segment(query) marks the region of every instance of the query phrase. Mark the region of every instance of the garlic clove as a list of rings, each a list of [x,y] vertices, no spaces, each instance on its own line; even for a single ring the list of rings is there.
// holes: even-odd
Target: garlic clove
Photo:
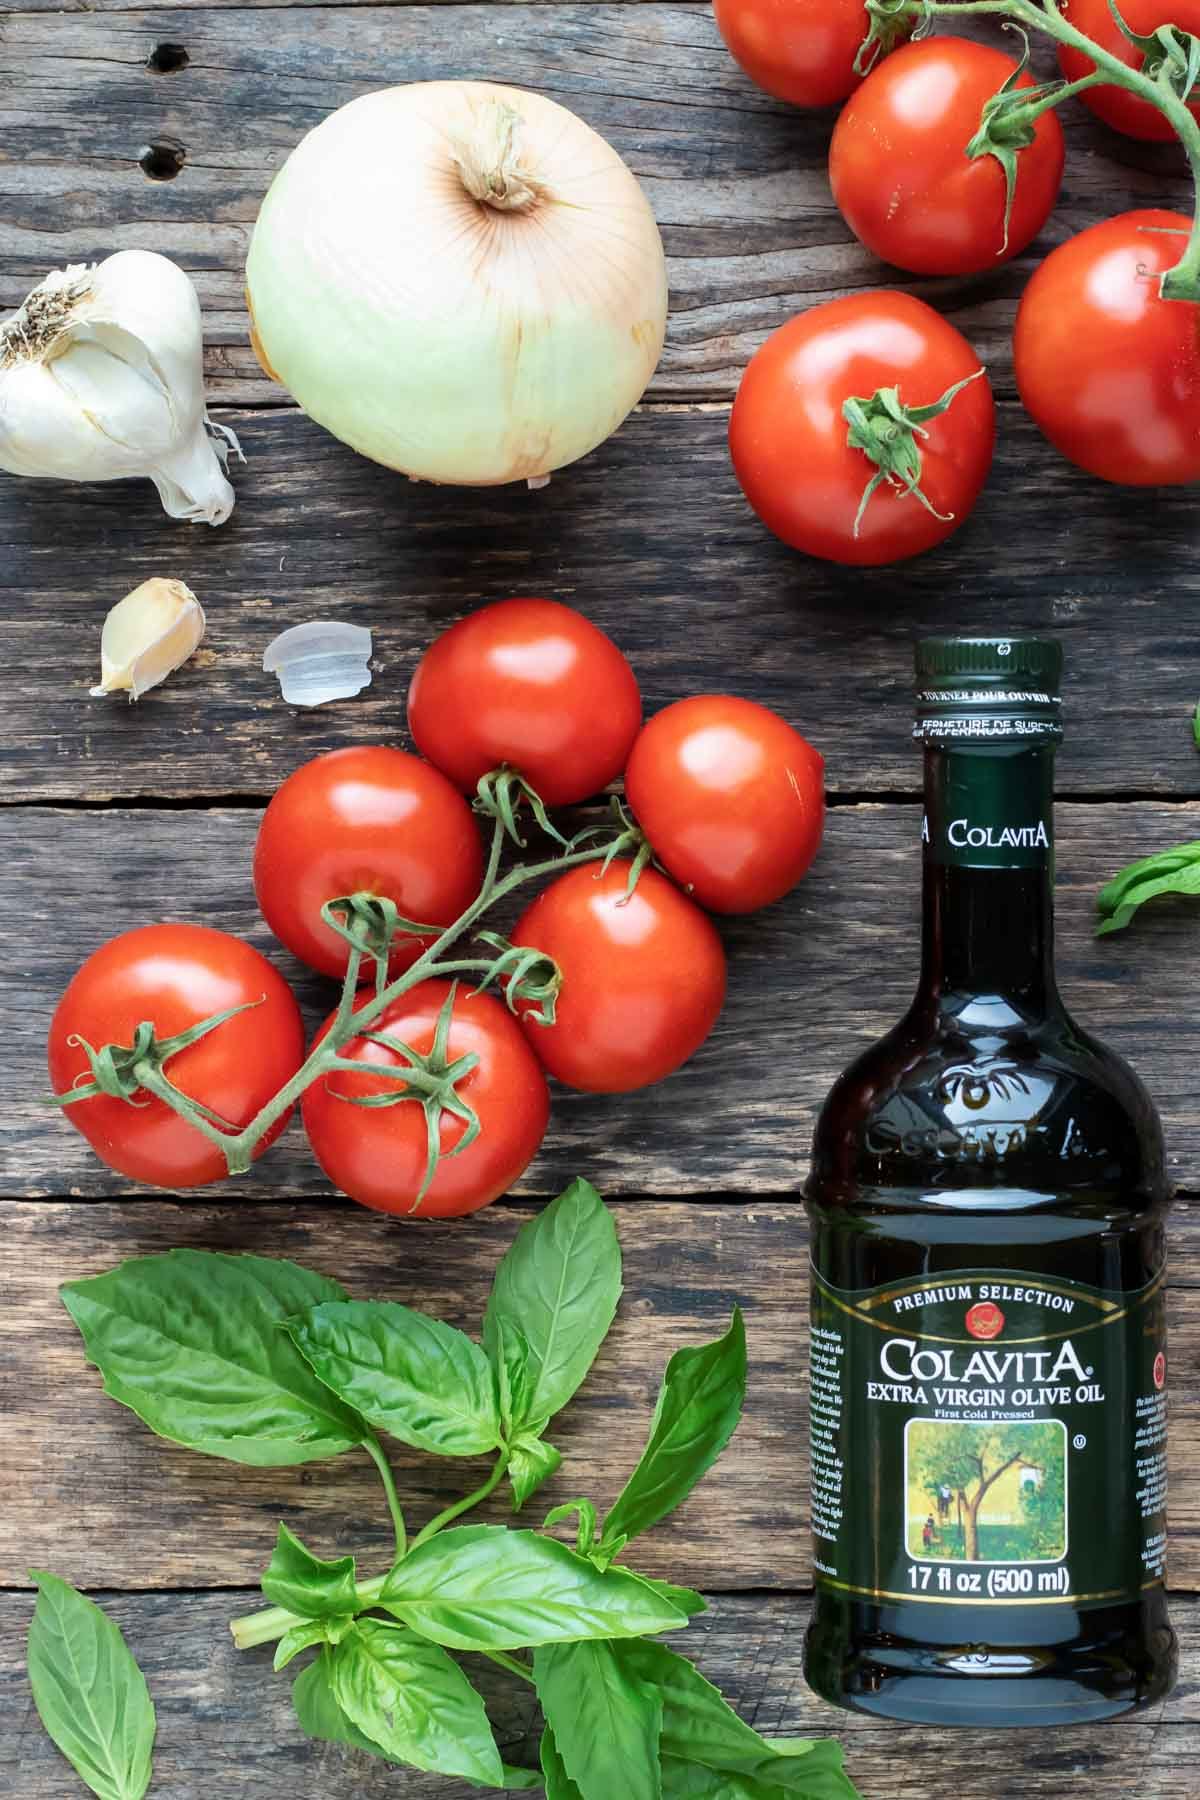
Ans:
[[[117,691],[128,691],[131,702],[158,684],[190,657],[202,640],[206,623],[203,610],[192,591],[181,581],[154,576],[135,588],[110,610],[104,622],[101,641],[101,682],[89,692],[94,697]]]
[[[372,635],[368,628],[341,621],[314,620],[289,628],[274,639],[263,654],[263,669],[277,676],[285,703],[301,706],[315,706],[333,700],[352,696],[371,684]]]

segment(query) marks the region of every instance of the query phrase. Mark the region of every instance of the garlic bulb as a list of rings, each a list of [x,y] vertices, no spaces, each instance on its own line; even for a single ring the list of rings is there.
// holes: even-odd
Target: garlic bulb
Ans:
[[[234,432],[207,419],[203,392],[201,315],[196,291],[186,274],[167,258],[145,250],[122,251],[93,266],[75,265],[51,273],[0,326],[0,469],[19,475],[93,481],[148,475],[170,517],[220,525],[232,511],[235,495],[224,473],[230,451],[242,456]]]
[[[191,656],[203,638],[206,623],[203,611],[193,592],[181,581],[157,577],[148,579],[118,602],[106,615],[101,638],[101,683],[89,691],[94,698],[115,691],[127,691],[132,702],[163,680]]]
[[[640,398],[662,353],[667,301],[665,259],[653,215],[637,180],[611,146],[575,115],[544,96],[478,81],[417,83],[370,93],[344,106],[307,135],[280,170],[261,208],[248,257],[247,292],[255,348],[267,372],[284,384],[313,418],[358,451],[412,476],[445,483],[490,485],[524,478],[540,486],[549,473],[585,454],[610,435]]]

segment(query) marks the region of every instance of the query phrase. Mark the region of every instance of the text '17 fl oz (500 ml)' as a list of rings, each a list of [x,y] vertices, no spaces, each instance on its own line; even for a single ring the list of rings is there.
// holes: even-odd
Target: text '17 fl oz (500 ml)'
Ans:
[[[917,727],[925,755],[922,975],[908,1015],[836,1081],[818,1120],[806,1200],[812,1224],[812,1479],[816,1606],[806,1645],[806,1678],[830,1702],[887,1717],[952,1724],[1052,1724],[1106,1718],[1161,1698],[1173,1683],[1177,1655],[1164,1592],[1166,1376],[1163,1225],[1169,1197],[1160,1127],[1150,1100],[1130,1069],[1071,1020],[1056,990],[1053,961],[1053,760],[1059,738],[1061,648],[1053,639],[935,638],[919,645]]]

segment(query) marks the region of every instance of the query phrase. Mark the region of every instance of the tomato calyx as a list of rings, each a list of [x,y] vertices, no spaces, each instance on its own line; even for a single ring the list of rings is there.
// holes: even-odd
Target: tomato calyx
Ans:
[[[552,839],[565,846],[567,841],[553,823],[540,796],[530,783],[514,768],[502,766],[485,774],[479,780],[473,805],[477,812],[500,823],[506,836],[520,849],[527,847],[518,816],[521,806],[527,806],[541,830]]]
[[[103,1095],[141,1108],[151,1103],[147,1095],[161,1098],[190,1123],[194,1114],[219,1131],[235,1136],[237,1127],[204,1104],[182,1093],[165,1073],[165,1066],[172,1058],[240,1014],[265,1002],[265,994],[261,1000],[245,1002],[217,1013],[168,1038],[158,1039],[152,1020],[140,1021],[129,1045],[107,1044],[97,1048],[77,1032],[66,1040],[70,1047],[83,1049],[88,1061],[90,1078],[81,1076],[67,1092],[51,1096],[51,1103],[64,1107]]]
[[[898,387],[879,388],[872,397],[848,397],[841,408],[849,427],[846,441],[851,448],[861,450],[878,471],[866,484],[854,522],[853,535],[857,538],[871,497],[886,482],[903,496],[916,498],[936,519],[947,520],[954,516],[939,513],[920,486],[923,464],[918,438],[927,436],[924,425],[947,411],[957,394],[985,373],[983,366],[949,387],[937,401],[914,408],[901,401]]]
[[[910,0],[864,0],[868,23],[865,37],[856,54],[853,65],[854,74],[865,77],[887,55],[901,43],[928,30],[932,22],[927,15],[918,20],[914,16]]]
[[[1008,252],[1011,217],[1018,175],[1019,152],[1035,144],[1037,117],[1064,97],[1068,85],[1062,81],[1053,81],[1027,86],[1020,85],[1029,65],[1031,53],[1028,37],[1017,25],[1011,25],[1023,39],[1023,52],[1019,63],[997,91],[984,103],[979,129],[966,145],[965,153],[970,160],[990,155],[996,159],[1004,172],[1006,187],[1002,243],[997,255],[1002,258]]]
[[[496,959],[483,975],[473,993],[480,994],[494,986],[498,988],[510,1012],[518,1017],[524,1009],[524,1017],[530,1022],[546,1026],[554,1025],[556,1018],[556,1002],[562,986],[562,974],[553,958],[532,947],[515,945],[498,933],[483,931],[476,934],[476,940],[498,951]]]
[[[1109,0],[1109,7],[1117,27],[1128,42],[1141,53],[1144,59],[1141,72],[1171,92],[1181,100],[1187,102],[1200,78],[1200,39],[1173,24],[1165,23],[1149,34],[1138,34],[1126,23],[1119,10],[1115,0]]]
[[[424,940],[436,937],[442,928],[435,925],[423,924],[406,918],[390,898],[365,891],[359,891],[349,895],[336,897],[322,905],[321,913],[322,920],[348,944],[359,959],[367,955],[385,969],[396,936],[409,936]]]
[[[608,819],[603,823],[583,829],[571,839],[569,848],[573,851],[586,846],[592,840],[599,842],[608,841],[597,872],[598,877],[606,874],[616,858],[630,858],[631,865],[625,893],[621,905],[627,904],[632,897],[643,871],[649,866],[655,866],[665,875],[668,871],[658,862],[647,836],[628,811],[619,796],[612,796]]]

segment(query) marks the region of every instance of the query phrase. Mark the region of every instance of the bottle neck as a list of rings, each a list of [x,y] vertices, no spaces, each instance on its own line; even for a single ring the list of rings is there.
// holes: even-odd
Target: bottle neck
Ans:
[[[1034,1022],[1059,1007],[1053,964],[1053,746],[1026,747],[1018,743],[946,747],[928,744],[925,751],[925,811],[923,829],[923,958],[919,1000],[962,1017],[973,1012],[978,1023]]]

